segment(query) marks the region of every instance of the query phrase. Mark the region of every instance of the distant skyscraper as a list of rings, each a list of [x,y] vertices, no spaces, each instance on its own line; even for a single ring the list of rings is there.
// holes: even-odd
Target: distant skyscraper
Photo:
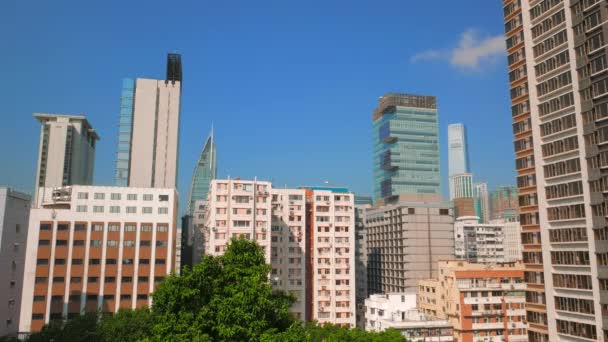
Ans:
[[[206,200],[211,180],[215,179],[217,174],[216,153],[216,146],[214,141],[213,128],[203,148],[195,168],[190,188],[188,213],[192,216],[194,209],[194,205],[197,200]]]
[[[450,177],[450,201],[458,198],[473,198],[473,175],[469,173],[460,174],[454,175]]]
[[[461,123],[457,123],[448,125],[448,161],[449,165],[448,168],[449,176],[470,172],[469,167],[469,161],[468,150],[465,126]]]
[[[480,219],[480,223],[487,223],[490,218],[489,206],[488,189],[487,183],[475,183],[474,188],[475,208],[476,214]]]
[[[169,54],[167,60],[167,71],[166,80],[144,79],[124,79],[122,92],[115,180],[116,185],[135,187],[176,188],[177,176],[180,106],[182,76],[181,63],[181,56],[177,54]]]
[[[34,114],[35,118],[41,123],[41,128],[37,168],[37,176],[34,197],[38,198],[38,188],[51,188],[77,184],[82,185],[92,185],[96,142],[100,138],[84,116],[80,116],[56,114]]]
[[[500,219],[504,219],[508,221],[519,221],[518,189],[514,186],[501,186],[490,192],[489,197],[489,202],[490,220]]]
[[[378,106],[373,113],[374,165],[374,200],[396,196],[402,193],[435,194],[440,194],[440,161],[437,106],[436,97],[389,93],[380,98]]]

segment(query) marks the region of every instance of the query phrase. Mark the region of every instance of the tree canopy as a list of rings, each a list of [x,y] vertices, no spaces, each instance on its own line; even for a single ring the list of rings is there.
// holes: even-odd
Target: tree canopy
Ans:
[[[293,296],[272,288],[267,277],[271,269],[265,262],[263,250],[254,242],[242,239],[232,239],[224,255],[216,257],[206,256],[193,269],[185,268],[180,275],[173,274],[165,279],[153,293],[153,304],[151,309],[121,310],[113,315],[87,314],[65,322],[53,322],[28,338],[28,342],[49,341],[85,341],[89,342],[104,341],[196,341],[203,342],[212,341],[311,342],[354,341],[405,341],[398,331],[387,331],[380,333],[372,333],[330,325],[320,326],[315,323],[304,324],[290,317],[289,309],[295,300]]]

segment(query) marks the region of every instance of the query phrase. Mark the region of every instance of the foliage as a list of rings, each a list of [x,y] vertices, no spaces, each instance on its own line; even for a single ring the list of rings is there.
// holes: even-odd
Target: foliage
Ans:
[[[265,264],[264,252],[256,243],[242,239],[232,239],[224,255],[219,257],[207,256],[192,269],[185,268],[180,275],[173,274],[165,279],[154,292],[152,309],[121,310],[115,315],[101,316],[88,314],[64,323],[50,323],[39,332],[30,336],[29,342],[47,341],[52,340],[56,342],[137,341],[149,342],[164,341],[195,341],[200,342],[223,341],[296,342],[371,341],[405,341],[398,331],[388,331],[380,333],[372,333],[330,325],[319,326],[315,323],[303,324],[290,318],[289,309],[296,298],[281,291],[272,290],[267,277],[271,270],[270,266]]]

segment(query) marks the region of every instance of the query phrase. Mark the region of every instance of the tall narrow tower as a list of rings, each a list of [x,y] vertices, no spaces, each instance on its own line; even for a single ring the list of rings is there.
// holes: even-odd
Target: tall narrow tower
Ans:
[[[217,174],[216,153],[216,147],[214,139],[214,133],[212,129],[210,134],[205,143],[195,168],[191,183],[189,197],[189,206],[188,211],[189,215],[193,215],[194,203],[198,200],[207,200],[207,196],[211,180],[215,179]]]
[[[115,180],[115,185],[137,187],[176,188],[177,183],[179,129],[182,74],[181,56],[177,54],[169,54],[167,60],[167,67],[166,80],[160,80],[139,78],[135,79],[124,79],[122,92]]]
[[[604,0],[504,0],[504,10],[514,137],[520,217],[525,268],[527,320],[529,324],[529,341],[562,341],[605,340],[608,336],[608,226],[606,219],[608,202],[605,193],[608,189],[608,124],[608,62],[606,45],[608,30],[608,2]]]

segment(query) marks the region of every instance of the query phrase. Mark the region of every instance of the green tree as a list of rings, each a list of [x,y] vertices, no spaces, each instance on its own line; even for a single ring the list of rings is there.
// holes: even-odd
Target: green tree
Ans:
[[[154,325],[153,317],[149,309],[143,307],[142,309],[130,310],[122,309],[113,315],[106,315],[102,318],[97,327],[98,333],[102,341],[123,342],[137,341],[144,340],[151,335],[152,329]]]
[[[41,331],[30,335],[27,340],[29,342],[45,342],[49,341],[60,342],[93,342],[102,341],[97,331],[97,319],[98,317],[96,313],[89,313],[64,322],[60,321],[54,321],[44,326]]]

